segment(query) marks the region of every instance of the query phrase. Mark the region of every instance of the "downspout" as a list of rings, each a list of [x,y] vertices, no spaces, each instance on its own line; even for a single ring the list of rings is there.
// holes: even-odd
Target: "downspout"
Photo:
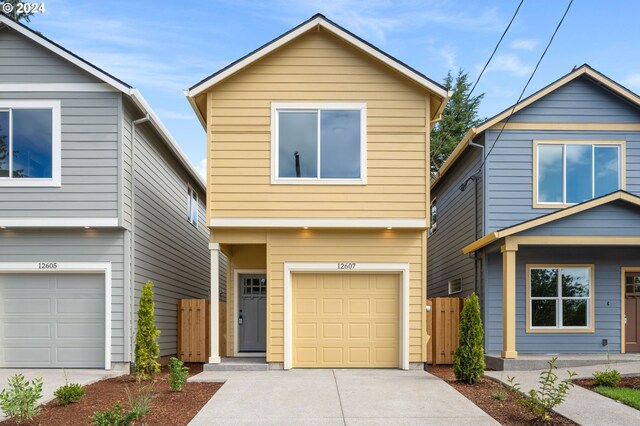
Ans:
[[[133,327],[134,321],[135,293],[135,267],[134,269],[135,257],[134,255],[135,247],[135,174],[136,170],[135,165],[135,147],[136,125],[150,121],[150,117],[147,112],[144,117],[136,120],[132,120],[131,124],[130,147],[130,176],[131,174],[130,185],[131,209],[130,215],[131,227],[129,232],[130,242],[129,262],[130,264],[129,290],[128,298],[129,306],[128,312],[130,320],[128,327],[129,329],[129,354],[133,355],[134,339]],[[133,356],[130,356],[130,371],[134,370],[134,361]]]

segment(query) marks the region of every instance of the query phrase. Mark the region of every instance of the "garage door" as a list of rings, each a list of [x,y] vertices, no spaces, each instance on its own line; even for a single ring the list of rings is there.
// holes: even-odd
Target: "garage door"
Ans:
[[[0,274],[0,367],[60,367],[83,368],[104,368],[105,344],[105,329],[104,274],[32,274]]]
[[[316,274],[293,274],[293,367],[322,368],[347,368],[362,367],[395,368],[399,367],[399,311],[400,276],[396,274],[363,274],[353,273],[345,274],[320,273]]]

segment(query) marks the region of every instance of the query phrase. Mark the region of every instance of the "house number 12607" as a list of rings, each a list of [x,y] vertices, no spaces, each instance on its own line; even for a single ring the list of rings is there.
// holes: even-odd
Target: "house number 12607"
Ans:
[[[338,263],[338,270],[350,270],[355,269],[356,263],[350,262],[352,263]]]

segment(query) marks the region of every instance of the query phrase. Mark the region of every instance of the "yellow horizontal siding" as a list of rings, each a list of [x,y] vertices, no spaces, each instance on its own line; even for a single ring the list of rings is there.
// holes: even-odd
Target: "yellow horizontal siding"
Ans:
[[[430,100],[429,95],[408,80],[373,60],[334,36],[323,31],[313,31],[302,36],[214,87],[207,95],[208,146],[209,218],[399,218],[426,219],[428,203],[428,121]],[[272,102],[299,101],[335,101],[366,102],[367,108],[367,185],[271,185],[271,107]]]

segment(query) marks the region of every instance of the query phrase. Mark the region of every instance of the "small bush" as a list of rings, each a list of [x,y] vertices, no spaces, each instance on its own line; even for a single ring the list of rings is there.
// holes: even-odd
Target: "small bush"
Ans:
[[[137,326],[137,331],[135,339],[135,363],[134,368],[139,380],[149,380],[152,376],[160,371],[160,364],[156,361],[159,357],[159,346],[157,340],[160,334],[155,324],[153,293],[153,283],[149,280],[143,287],[139,303]]]
[[[169,380],[171,389],[178,392],[182,391],[184,383],[187,381],[189,368],[185,366],[182,361],[174,357],[170,358],[169,371]]]
[[[85,392],[84,388],[79,384],[73,383],[71,384],[67,383],[60,387],[54,392],[54,396],[59,400],[61,404],[66,406],[71,403],[79,401],[84,396]]]
[[[615,369],[611,370],[607,369],[606,371],[602,372],[596,372],[593,374],[594,378],[594,382],[595,386],[616,387],[622,378],[621,374]]]
[[[484,372],[485,367],[483,341],[484,335],[480,312],[479,301],[477,295],[472,294],[465,299],[463,310],[461,314],[459,340],[459,345],[454,354],[454,360],[453,371],[457,379],[463,382],[472,384],[478,382]]]
[[[95,426],[128,426],[132,424],[135,419],[135,415],[131,412],[125,413],[122,405],[118,401],[113,408],[102,411],[95,412],[91,417],[92,424]]]
[[[138,385],[138,389],[134,394],[127,386],[126,393],[130,409],[128,413],[132,416],[133,420],[138,420],[148,413],[151,408],[151,401],[157,392],[156,391],[153,383],[148,384],[150,385],[144,386]]]
[[[6,417],[12,418],[18,423],[34,418],[39,412],[38,401],[42,396],[42,392],[43,382],[42,378],[36,378],[29,382],[22,373],[10,377],[8,381],[8,387],[0,392],[0,406]]]
[[[557,357],[553,357],[550,361],[546,362],[550,368],[540,373],[539,379],[540,389],[532,389],[518,402],[541,420],[547,422],[552,420],[551,413],[553,409],[564,401],[570,390],[574,385],[571,380],[577,374],[568,370],[569,378],[562,380],[555,374]],[[515,377],[508,377],[508,380],[513,390],[521,392],[519,383],[515,383]]]
[[[492,397],[497,400],[501,401],[505,400],[507,396],[506,392],[502,391],[501,391],[493,394]]]

